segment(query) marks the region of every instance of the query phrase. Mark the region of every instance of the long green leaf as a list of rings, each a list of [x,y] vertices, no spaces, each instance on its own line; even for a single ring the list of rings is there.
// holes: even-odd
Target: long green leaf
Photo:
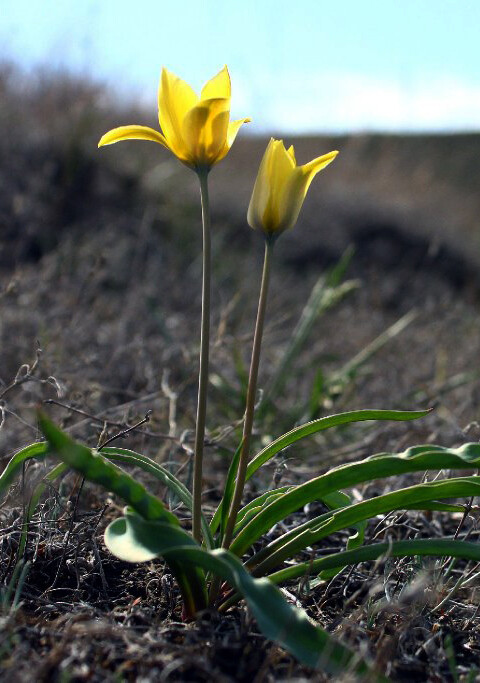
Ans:
[[[422,503],[442,498],[475,496],[480,494],[480,476],[471,476],[419,484],[392,492],[325,514],[286,534],[274,541],[249,560],[248,566],[256,565],[255,574],[262,575],[288,557],[292,557],[301,550],[319,541],[337,531],[349,528],[363,520],[403,508],[405,504],[414,505],[421,509]]]
[[[220,518],[220,546],[224,536],[231,504],[234,493],[236,477],[237,476],[239,461],[244,440],[243,437],[235,452],[229,467],[225,483],[223,495],[219,506],[213,518],[212,519],[210,528],[212,529],[216,528],[217,520],[215,515],[219,512]]]
[[[454,557],[470,560],[480,561],[480,545],[475,542],[460,541],[450,538],[446,539],[417,539],[374,544],[355,549],[336,553],[310,561],[294,564],[266,576],[274,584],[279,584],[305,576],[315,577],[318,573],[323,578],[325,572],[336,574],[345,567],[382,558],[419,556]],[[239,601],[242,597],[237,593],[228,597],[220,607],[220,611],[224,611]]]
[[[31,444],[14,454],[3,471],[0,475],[0,494],[6,491],[22,468],[23,463],[30,459],[36,458],[40,459],[45,457],[48,452],[48,448],[46,442],[39,442]]]
[[[331,510],[336,510],[351,505],[351,497],[345,493],[340,491],[335,491],[322,498],[322,502]],[[352,550],[363,544],[367,525],[367,520],[361,520],[361,521],[353,525],[354,533],[350,533],[346,545],[346,550]],[[338,573],[339,569],[332,569],[330,570],[325,570],[322,574],[322,579],[331,579]]]
[[[237,522],[234,531],[234,535],[238,534],[241,529],[247,524],[249,520],[256,516],[263,507],[268,505],[285,493],[293,488],[292,486],[285,486],[270,491],[266,491],[258,497],[251,501],[242,508],[237,516]]]
[[[311,561],[294,565],[271,574],[267,577],[275,584],[298,578],[307,574],[314,576],[319,572],[326,570],[340,570],[349,565],[376,560],[381,557],[406,557],[416,555],[420,556],[455,557],[470,560],[480,561],[480,544],[473,542],[461,541],[450,538],[444,539],[417,539],[374,544],[334,554]]]
[[[106,447],[101,451],[108,459],[125,464],[135,466],[152,475],[174,493],[181,502],[191,511],[193,510],[193,502],[192,495],[185,485],[181,482],[170,472],[162,466],[146,456],[128,449],[122,449],[114,447]],[[204,538],[206,544],[208,548],[214,548],[214,540],[208,523],[202,513],[201,521]]]
[[[400,454],[380,454],[355,463],[339,466],[322,475],[291,489],[268,505],[261,509],[255,517],[242,529],[234,540],[231,547],[232,552],[240,556],[269,529],[280,520],[299,509],[309,502],[320,499],[328,493],[385,477],[419,471],[450,469],[471,469],[480,467],[480,444],[471,443],[456,449],[448,449],[436,446],[420,446],[411,448]]]
[[[144,519],[160,519],[171,524],[179,525],[178,519],[166,509],[161,500],[150,494],[146,490],[141,484],[128,474],[108,461],[105,457],[98,452],[94,454],[91,449],[73,440],[58,428],[44,414],[38,413],[39,425],[48,442],[51,452],[70,467],[79,472],[89,481],[96,483],[118,495],[128,504],[132,506]]]
[[[418,411],[374,410],[356,410],[337,414],[320,418],[297,427],[276,439],[258,453],[250,462],[247,468],[246,481],[250,478],[260,467],[286,447],[306,437],[324,430],[341,425],[364,421],[390,420],[395,421],[404,421],[417,419],[426,416],[431,410]]]
[[[266,579],[254,579],[243,567],[239,560],[227,551],[219,549],[211,551],[204,550],[191,544],[191,538],[179,528],[174,529],[160,522],[147,522],[127,510],[126,516],[112,523],[106,533],[106,543],[114,554],[127,560],[133,557],[146,560],[162,555],[166,560],[173,557],[184,564],[199,566],[225,580],[244,597],[264,635],[289,650],[300,661],[309,666],[319,668],[332,674],[340,674],[349,671],[373,681],[383,680],[370,669],[366,663],[353,655],[349,649],[336,641],[325,631],[311,622],[303,611],[288,604],[280,592]]]
[[[43,414],[39,413],[38,417],[40,426],[47,440],[52,453],[73,469],[81,473],[87,480],[100,485],[108,491],[115,493],[136,511],[144,520],[158,520],[164,522],[171,529],[179,528],[179,520],[166,509],[161,500],[147,492],[145,488],[131,476],[107,460],[98,452],[94,453],[87,447],[77,443],[59,429]],[[207,596],[205,578],[202,570],[198,567],[185,567],[173,557],[168,564],[176,578],[183,596],[186,612],[191,616],[207,605]]]
[[[163,467],[148,457],[131,450],[112,447],[105,447],[101,452],[107,459],[124,464],[135,466],[150,474],[175,493],[179,500],[191,511],[193,505],[191,493],[176,477]],[[23,463],[30,459],[44,459],[49,452],[47,443],[43,441],[28,446],[15,453],[0,476],[0,494],[6,490],[21,470]],[[201,516],[202,529],[207,547],[214,548],[214,541],[205,517]],[[96,452],[94,448],[91,452]]]

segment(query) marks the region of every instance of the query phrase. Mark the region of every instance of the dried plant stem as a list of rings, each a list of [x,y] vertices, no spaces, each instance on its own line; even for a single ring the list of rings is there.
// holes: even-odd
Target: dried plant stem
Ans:
[[[274,239],[265,239],[265,252],[262,278],[254,337],[249,376],[243,434],[243,440],[235,486],[235,490],[229,512],[223,542],[223,547],[228,548],[231,542],[236,519],[241,502],[244,487],[249,454],[254,415],[259,364],[269,283]]]
[[[203,458],[209,366],[210,311],[211,285],[211,231],[208,186],[208,171],[198,171],[200,185],[202,209],[203,245],[202,311],[201,324],[200,359],[198,395],[194,458],[193,489],[193,507],[192,530],[193,536],[197,542],[201,543],[201,506]]]

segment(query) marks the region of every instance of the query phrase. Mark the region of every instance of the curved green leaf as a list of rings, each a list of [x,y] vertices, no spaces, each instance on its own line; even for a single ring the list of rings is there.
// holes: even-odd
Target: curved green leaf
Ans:
[[[124,464],[135,466],[150,474],[175,493],[181,502],[191,511],[193,506],[191,493],[176,477],[163,467],[148,457],[131,450],[112,447],[105,447],[101,452],[107,459]],[[20,471],[24,462],[30,459],[43,459],[49,454],[48,444],[43,441],[30,445],[15,453],[0,476],[0,494],[6,490]],[[202,514],[202,529],[207,547],[214,547],[214,542],[206,518]],[[96,453],[96,449],[92,449],[92,453]]]
[[[101,485],[108,491],[115,493],[136,511],[144,520],[159,520],[165,523],[171,528],[180,528],[178,519],[166,509],[161,500],[147,492],[145,488],[131,476],[107,460],[98,452],[94,453],[88,448],[74,441],[60,430],[40,412],[38,416],[40,426],[47,440],[52,453],[73,469],[81,473],[87,480]],[[197,567],[185,567],[173,557],[171,563],[166,560],[176,578],[183,596],[187,614],[193,616],[197,611],[206,607],[208,601],[207,596],[205,578],[201,569]]]
[[[240,556],[269,529],[277,522],[299,509],[309,502],[320,499],[328,493],[385,477],[418,471],[449,469],[471,469],[480,467],[480,444],[473,443],[464,445],[456,449],[450,449],[434,446],[421,446],[410,448],[398,455],[381,454],[356,462],[334,468],[322,475],[289,490],[283,495],[261,509],[258,513],[239,533],[231,545],[231,551]]]
[[[9,487],[16,476],[21,470],[23,463],[30,459],[37,458],[44,458],[48,453],[48,448],[46,442],[37,442],[29,445],[14,454],[3,471],[0,475],[0,493],[2,493]]]
[[[380,558],[402,558],[412,556],[454,557],[469,560],[480,561],[480,545],[475,542],[461,541],[451,538],[446,539],[417,539],[373,544],[352,550],[343,551],[310,561],[291,565],[266,576],[273,584],[279,584],[308,575],[314,577],[319,573],[322,579],[325,572],[332,572],[336,574],[346,567],[364,562],[374,561]],[[228,597],[220,607],[220,611],[224,611],[239,601],[242,597],[237,593]]]
[[[150,474],[171,490],[184,505],[191,511],[193,510],[193,502],[192,495],[185,485],[181,482],[170,472],[159,464],[146,456],[131,450],[112,447],[107,447],[102,449],[101,453],[105,455],[108,459],[125,464],[135,466]],[[201,523],[205,542],[208,548],[214,548],[214,540],[208,524],[202,513]]]
[[[225,580],[244,597],[264,635],[287,649],[300,661],[309,666],[319,668],[335,675],[350,671],[374,681],[382,679],[370,669],[364,661],[356,658],[350,650],[336,641],[325,631],[311,622],[303,611],[288,604],[278,589],[268,579],[254,579],[230,552],[220,549],[208,551],[191,544],[191,538],[179,528],[173,528],[161,522],[147,522],[135,514],[127,513],[126,517],[111,524],[106,534],[106,541],[111,550],[126,559],[130,556],[149,558],[162,555],[168,562],[173,558],[183,564],[199,566]],[[126,537],[125,548],[121,540]]]
[[[236,525],[234,529],[234,535],[236,535],[248,522],[251,519],[265,506],[269,504],[294,487],[290,485],[278,488],[271,491],[267,491],[262,494],[243,507],[238,513]]]
[[[321,418],[307,423],[293,429],[272,442],[255,456],[247,466],[246,481],[266,462],[286,447],[310,435],[336,426],[363,421],[378,420],[384,420],[403,421],[421,418],[428,414],[432,409],[424,411],[367,410],[351,411]],[[223,498],[215,513],[210,524],[211,533],[215,533],[220,523],[223,509]],[[236,522],[238,524],[246,513],[241,510],[238,514]],[[249,513],[249,517],[253,516]]]
[[[199,547],[195,540],[184,530],[179,526],[163,523],[160,527],[157,522],[149,521],[141,517],[132,509],[127,507],[125,511],[125,516],[114,521],[107,528],[104,535],[105,544],[114,555],[125,561],[134,563],[150,561],[162,554],[173,572],[179,584],[188,616],[193,617],[198,610],[200,605],[207,606],[207,593],[203,570],[199,566],[187,565],[173,553],[166,557],[167,551],[180,545],[186,547]],[[161,547],[163,552],[152,552],[152,547]],[[198,580],[192,581],[192,575]]]
[[[161,519],[171,524],[179,525],[178,519],[166,509],[161,500],[148,493],[144,487],[131,476],[105,459],[99,452],[93,453],[91,449],[76,442],[59,429],[43,414],[39,413],[38,417],[40,426],[47,440],[51,452],[71,468],[79,472],[89,481],[99,484],[107,490],[116,494],[135,509],[144,519]]]
[[[320,418],[295,428],[281,436],[259,452],[250,462],[247,468],[246,481],[250,478],[262,465],[286,447],[308,436],[333,427],[341,425],[364,421],[374,421],[381,420],[404,421],[416,419],[426,416],[432,409],[422,411],[371,410],[363,410],[351,411]]]
[[[248,566],[256,565],[255,574],[262,575],[288,557],[292,557],[298,552],[337,531],[349,528],[361,521],[367,519],[399,509],[403,509],[405,504],[416,505],[417,509],[421,509],[423,503],[442,498],[451,498],[475,496],[480,495],[480,476],[471,476],[424,483],[398,490],[322,515],[291,531],[271,543],[254,556],[247,562]]]
[[[373,561],[384,556],[385,558],[396,557],[420,556],[455,557],[470,560],[480,561],[480,545],[476,542],[461,541],[449,538],[447,539],[418,539],[380,543],[337,553],[311,561],[294,565],[271,574],[267,577],[275,584],[298,578],[307,574],[315,575],[319,572],[326,570],[335,570],[339,571],[344,567],[362,562]]]

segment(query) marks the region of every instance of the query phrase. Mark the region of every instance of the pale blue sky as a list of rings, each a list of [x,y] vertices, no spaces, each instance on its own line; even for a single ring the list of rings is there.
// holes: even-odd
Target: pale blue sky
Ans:
[[[480,130],[480,0],[247,0],[180,0],[172,3],[161,0],[0,0],[0,57],[11,57],[29,69],[38,64],[78,71],[106,83],[116,96],[136,98],[146,105],[155,107],[158,78],[163,64],[197,88],[226,63],[231,73],[233,89],[232,114],[236,117],[251,115],[258,132],[337,132],[365,130]]]

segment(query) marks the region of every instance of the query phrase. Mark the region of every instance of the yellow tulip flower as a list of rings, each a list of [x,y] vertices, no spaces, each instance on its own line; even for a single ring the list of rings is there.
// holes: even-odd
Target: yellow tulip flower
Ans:
[[[316,174],[334,160],[338,153],[334,151],[317,158],[302,166],[297,166],[294,151],[293,144],[287,151],[282,140],[276,140],[272,138],[269,143],[261,163],[250,201],[247,218],[249,224],[252,228],[262,231],[267,237],[274,237],[295,225],[304,200],[310,185]]]
[[[123,140],[134,139],[150,140],[159,143],[168,149],[182,162],[196,171],[208,171],[215,164],[225,157],[233,143],[242,124],[251,121],[247,118],[230,122],[231,82],[226,65],[219,73],[206,83],[199,98],[188,84],[163,67],[158,93],[158,115],[161,132],[149,127],[137,125],[129,125],[113,129],[104,135],[97,146],[109,145]]]

